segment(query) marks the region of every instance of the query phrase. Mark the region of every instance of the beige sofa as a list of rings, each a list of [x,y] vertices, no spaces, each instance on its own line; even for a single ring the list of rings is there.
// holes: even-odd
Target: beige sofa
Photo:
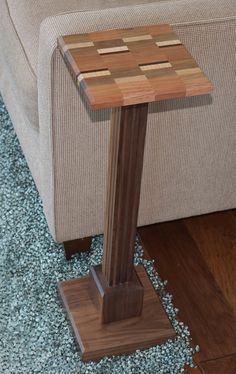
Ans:
[[[57,49],[57,36],[64,34],[81,33],[97,30],[148,24],[171,23],[184,42],[215,85],[213,96],[171,101],[150,105],[139,221],[139,226],[147,224],[236,207],[236,79],[235,75],[236,37],[236,0],[161,0],[157,1],[133,0],[124,1],[118,0],[0,0],[0,89],[43,202],[45,212],[51,233],[57,241],[62,242],[103,232],[103,225],[109,130],[109,110],[91,112],[83,98],[79,96]]]

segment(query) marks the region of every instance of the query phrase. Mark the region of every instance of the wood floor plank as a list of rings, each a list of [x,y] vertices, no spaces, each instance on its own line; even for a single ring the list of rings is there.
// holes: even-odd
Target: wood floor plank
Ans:
[[[202,370],[202,374],[235,374],[236,372],[236,355],[232,355],[232,356],[223,357],[216,360],[208,361],[200,364]]]
[[[208,215],[185,219],[184,221],[191,235],[194,239],[202,255],[229,304],[230,304],[236,316],[236,220],[230,211],[226,212],[221,212]]]
[[[216,283],[202,256],[183,221],[176,221],[140,228],[138,231],[143,244],[151,257],[157,261],[156,265],[159,273],[162,279],[168,279],[168,290],[174,295],[174,302],[176,306],[180,311],[179,317],[189,326],[194,344],[200,344],[201,350],[199,355],[200,361],[204,361],[235,353],[236,351],[236,320],[218,285]]]

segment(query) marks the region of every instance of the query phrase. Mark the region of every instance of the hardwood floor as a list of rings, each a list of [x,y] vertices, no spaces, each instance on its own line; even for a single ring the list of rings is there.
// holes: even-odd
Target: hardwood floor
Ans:
[[[236,372],[236,355],[232,355],[215,360],[205,362],[200,364],[201,370],[203,374],[215,374],[219,373],[230,374],[235,374]]]
[[[167,290],[174,295],[174,302],[179,311],[179,318],[189,326],[194,345],[198,344],[202,351],[194,358],[199,368],[186,371],[193,374],[236,374],[236,368],[236,210],[217,213],[144,227],[138,230],[142,242],[150,257],[156,260],[156,267],[162,279],[168,279]]]
[[[234,216],[231,212],[226,212],[188,219],[185,223],[191,235],[198,244],[198,247],[209,268],[214,276],[215,280],[221,289],[226,299],[233,309],[236,316],[236,237],[236,212]]]

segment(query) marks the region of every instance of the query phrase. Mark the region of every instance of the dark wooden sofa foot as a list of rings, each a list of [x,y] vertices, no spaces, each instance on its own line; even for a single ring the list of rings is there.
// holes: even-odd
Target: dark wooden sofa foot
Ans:
[[[80,252],[84,252],[90,249],[92,241],[92,237],[85,237],[87,238],[78,239],[64,242],[63,245],[64,245],[65,255],[67,260],[70,260],[73,255]]]

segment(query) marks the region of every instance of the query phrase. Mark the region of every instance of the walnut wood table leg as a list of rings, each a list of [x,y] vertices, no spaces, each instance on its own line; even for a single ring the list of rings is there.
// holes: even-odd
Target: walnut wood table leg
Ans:
[[[106,355],[121,354],[130,352],[137,349],[147,348],[176,335],[144,268],[140,266],[135,269],[133,264],[134,250],[139,203],[148,109],[148,104],[140,104],[112,110],[108,180],[107,203],[104,238],[104,256],[102,266],[91,267],[90,276],[82,279],[59,282],[59,291],[71,322],[78,342],[82,351],[83,360],[98,359]]]
[[[148,109],[148,104],[137,105],[113,109],[111,123],[110,158],[108,176],[107,207],[105,221],[104,246],[104,258],[102,266],[94,267],[91,272],[96,284],[96,289],[94,295],[100,298],[99,304],[102,306],[101,311],[101,317],[103,323],[111,322],[127,318],[141,315],[143,302],[143,287],[137,275],[133,265],[134,249],[135,242],[141,182]]]

